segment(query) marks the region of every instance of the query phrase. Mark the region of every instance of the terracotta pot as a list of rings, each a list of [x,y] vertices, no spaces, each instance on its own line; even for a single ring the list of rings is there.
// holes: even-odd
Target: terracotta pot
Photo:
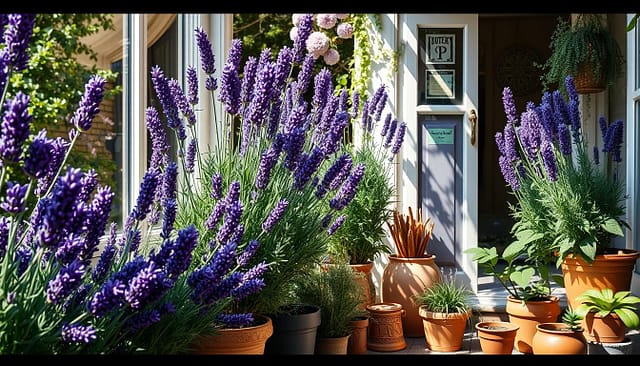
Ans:
[[[367,351],[367,336],[369,321],[369,317],[365,316],[360,316],[350,320],[349,325],[350,335],[347,348],[347,354],[365,354]]]
[[[484,322],[480,322],[475,325],[475,329],[477,330],[482,352],[486,354],[512,354],[519,325],[508,322],[498,321],[486,321]]]
[[[618,315],[613,313],[603,317],[594,312],[590,312],[584,317],[583,326],[585,329],[584,335],[587,341],[602,343],[620,343],[625,339],[626,327]]]
[[[338,337],[317,337],[315,347],[315,354],[322,354],[345,355],[347,354],[348,342],[350,336],[348,333],[346,336]]]
[[[545,323],[536,325],[537,331],[532,340],[533,355],[546,354],[587,354],[587,343],[582,330],[571,330],[566,324],[557,322]]]
[[[441,313],[428,311],[426,306],[420,306],[419,310],[419,314],[423,321],[423,332],[427,346],[431,350],[437,352],[454,352],[461,349],[467,323],[471,315],[471,310],[465,313]]]
[[[407,346],[403,331],[402,319],[405,313],[401,304],[395,303],[379,303],[366,306],[369,314],[369,323],[367,337],[367,349],[384,352],[404,350]]]
[[[559,304],[559,298],[555,296],[551,296],[549,300],[532,301],[528,301],[524,303],[520,300],[510,296],[507,298],[506,311],[509,318],[509,322],[519,325],[515,340],[515,345],[517,350],[522,353],[529,354],[533,353],[532,344],[533,337],[537,331],[536,326],[542,323],[557,322],[559,316],[561,312],[561,308]]]
[[[273,333],[273,323],[270,317],[259,315],[255,315],[257,325],[243,328],[221,328],[217,334],[201,338],[197,343],[194,350],[194,354],[207,354],[230,355],[238,354],[253,355],[259,355],[264,354],[265,346],[267,340]]]
[[[389,255],[389,262],[385,268],[381,280],[381,286],[382,302],[391,302],[401,304],[406,313],[402,321],[404,335],[408,337],[420,337],[424,336],[424,331],[422,321],[418,311],[419,306],[414,303],[413,297],[435,283],[441,281],[440,269],[435,262],[436,256],[416,258],[400,258],[395,254]]]
[[[358,282],[364,290],[365,295],[365,299],[359,306],[359,310],[366,310],[367,305],[376,303],[376,291],[375,286],[373,282],[372,276],[373,262],[369,262],[364,264],[350,264],[351,268],[356,271],[360,272],[365,276],[361,277],[358,277]]]

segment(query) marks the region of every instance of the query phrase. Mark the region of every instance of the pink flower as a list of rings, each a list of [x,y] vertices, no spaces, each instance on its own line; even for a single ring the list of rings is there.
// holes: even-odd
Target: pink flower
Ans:
[[[311,33],[306,42],[306,47],[308,52],[313,54],[315,58],[317,58],[324,54],[329,48],[330,44],[330,40],[327,35],[322,32],[316,31]]]
[[[292,14],[292,22],[295,27],[297,27],[299,24],[304,14],[298,13],[294,14]]]
[[[342,14],[335,14],[336,18],[341,20],[346,18],[350,15],[346,13]]]
[[[352,24],[347,22],[343,22],[343,23],[338,24],[336,31],[337,35],[341,38],[346,39],[352,38],[353,34],[353,28]]]
[[[298,32],[298,28],[299,27],[296,26],[292,27],[289,33],[289,36],[292,41],[295,41],[297,37]]]
[[[325,63],[330,66],[336,64],[340,60],[340,56],[338,51],[336,49],[330,48],[324,53],[323,58]]]
[[[329,29],[333,28],[336,24],[337,20],[336,14],[317,14],[316,17],[316,21],[318,26],[323,29]]]

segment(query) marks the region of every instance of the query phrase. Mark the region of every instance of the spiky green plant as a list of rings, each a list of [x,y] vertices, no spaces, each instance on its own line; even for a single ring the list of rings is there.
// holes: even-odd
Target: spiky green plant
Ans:
[[[452,279],[448,279],[435,283],[421,292],[414,295],[413,300],[419,306],[425,306],[427,311],[441,313],[464,313],[470,311],[470,299],[471,291],[463,285],[457,283]]]
[[[614,293],[612,289],[608,288],[602,289],[591,289],[587,290],[575,299],[582,302],[576,309],[576,312],[585,318],[590,311],[601,317],[605,317],[611,314],[616,314],[629,329],[636,329],[640,327],[640,318],[637,313],[637,304],[640,303],[640,297],[632,295],[630,291],[618,291]]]

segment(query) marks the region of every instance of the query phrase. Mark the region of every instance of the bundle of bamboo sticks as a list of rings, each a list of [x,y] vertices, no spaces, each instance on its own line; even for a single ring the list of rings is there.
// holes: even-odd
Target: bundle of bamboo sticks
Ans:
[[[408,215],[404,215],[394,210],[393,224],[387,222],[388,227],[397,249],[397,256],[401,258],[406,258],[425,257],[427,247],[435,224],[429,216],[423,223],[422,209],[418,208],[418,216],[414,219],[412,208],[408,207]]]

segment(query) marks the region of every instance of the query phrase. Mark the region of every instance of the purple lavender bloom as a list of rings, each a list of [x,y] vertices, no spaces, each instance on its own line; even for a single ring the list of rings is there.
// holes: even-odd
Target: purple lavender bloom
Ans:
[[[198,91],[198,81],[197,72],[196,68],[191,65],[187,67],[186,75],[187,87],[187,97],[188,103],[193,106],[198,104],[199,100]]]
[[[124,303],[124,293],[126,289],[126,285],[124,281],[113,277],[108,280],[103,285],[93,296],[89,302],[88,309],[94,316],[101,317],[112,310],[121,307]]]
[[[55,176],[56,176],[57,172],[63,161],[70,144],[61,137],[58,137],[52,140],[49,140],[51,148],[51,158],[50,163],[47,167],[46,173],[38,182],[38,186],[36,189],[36,195],[40,196],[45,193]]]
[[[163,267],[165,272],[170,279],[175,279],[187,269],[191,263],[192,257],[192,253],[197,244],[198,238],[198,232],[194,225],[192,224],[187,227],[179,231],[176,241],[166,240],[163,244],[157,255],[152,258],[159,267]]]
[[[336,164],[338,164],[340,168],[338,173],[333,180],[330,181],[328,186],[330,191],[338,189],[342,185],[349,175],[351,171],[353,164],[352,158],[346,154],[336,159]]]
[[[375,121],[379,121],[381,117],[382,110],[383,110],[386,103],[388,97],[385,86],[381,85],[376,91],[373,96],[369,105],[369,114],[372,115]]]
[[[4,216],[0,216],[0,260],[1,262],[6,253],[8,244],[9,232],[9,222],[8,218]]]
[[[565,79],[565,85],[570,102],[571,101],[579,101],[579,96],[575,86],[574,79],[571,75],[568,75]]]
[[[102,102],[104,89],[106,81],[105,79],[98,75],[93,75],[86,85],[84,94],[79,103],[79,105],[71,119],[71,123],[80,131],[86,131],[90,129],[94,118],[100,111],[100,103]]]
[[[294,57],[293,61],[297,64],[302,62],[306,54],[306,42],[313,30],[313,14],[304,14],[300,16],[300,20],[297,27],[298,29],[296,37],[294,41],[293,53]]]
[[[175,199],[177,192],[177,183],[178,167],[176,162],[172,161],[167,166],[163,174],[162,189],[163,200]]]
[[[502,97],[504,109],[507,118],[507,122],[515,124],[517,123],[517,112],[513,95],[512,91],[508,86],[503,89]]]
[[[346,218],[346,216],[344,215],[339,215],[327,230],[327,234],[329,235],[333,235],[338,228],[343,224]]]
[[[226,328],[236,329],[244,327],[253,324],[254,320],[252,313],[234,313],[230,314],[224,313],[220,313],[217,317],[216,321],[221,324]]]
[[[20,245],[16,250],[14,261],[18,262],[17,275],[20,276],[25,272],[34,254],[32,249],[25,245]]]
[[[595,164],[598,165],[599,165],[599,150],[597,145],[593,147],[593,159]]]
[[[172,95],[169,81],[165,76],[161,68],[157,65],[154,65],[151,72],[153,86],[157,96],[163,109],[164,114],[167,119],[167,125],[172,129],[179,131],[181,130],[182,123],[179,117],[179,110]]]
[[[569,104],[569,109],[568,114],[570,123],[572,127],[572,134],[574,142],[579,143],[581,136],[580,132],[581,124],[580,118],[579,101],[577,100],[571,100]]]
[[[214,254],[212,259],[208,265],[192,272],[187,279],[187,284],[192,290],[191,298],[197,304],[209,304],[229,295],[231,288],[223,288],[224,277],[230,270],[234,264],[236,253],[236,243],[231,242],[221,246]]]
[[[319,147],[314,147],[311,153],[308,158],[304,160],[301,165],[297,168],[295,173],[293,186],[300,190],[302,190],[316,172],[324,159],[324,154]]]
[[[321,140],[321,136],[327,132],[330,129],[335,117],[338,106],[338,98],[330,94],[328,94],[326,102],[324,108],[319,112],[320,118],[314,130],[313,136],[311,140],[314,144]]]
[[[70,297],[66,300],[62,306],[62,311],[66,313],[72,308],[80,306],[84,304],[87,298],[87,297],[93,286],[90,282],[81,286],[74,291]]]
[[[304,147],[306,136],[306,131],[304,127],[299,127],[294,129],[291,133],[289,133],[284,137],[286,138],[284,143],[283,148],[286,154],[286,158],[284,163],[284,167],[288,169],[293,171],[297,169],[300,162],[305,160],[302,159],[303,154],[302,152]]]
[[[152,155],[150,163],[150,166],[158,168],[162,166],[169,149],[169,147],[165,130],[162,125],[159,115],[156,109],[151,106],[146,109],[145,113],[146,117],[145,120],[147,129],[150,135],[152,148]]]
[[[110,268],[116,253],[115,242],[111,242],[106,245],[101,254],[98,263],[95,268],[92,274],[92,280],[95,282],[100,282],[104,279]]]
[[[276,135],[277,129],[278,129],[281,110],[282,104],[280,100],[276,100],[271,104],[271,108],[269,113],[268,122],[269,120],[266,133],[268,138],[273,139]]]
[[[331,77],[331,72],[325,67],[316,74],[314,78],[314,94],[312,100],[312,106],[315,111],[320,111],[324,108],[329,96],[331,95],[333,89]]]
[[[227,207],[233,203],[239,200],[240,194],[240,182],[238,181],[233,181],[229,186],[225,199],[227,206]]]
[[[81,181],[81,185],[82,187],[77,199],[82,202],[87,201],[90,197],[91,194],[98,185],[98,181],[97,179],[98,175],[94,169],[91,169],[82,176]]]
[[[142,329],[144,329],[160,321],[162,316],[161,312],[157,309],[153,309],[145,311],[139,312],[135,314],[130,318],[126,320],[124,327],[129,333],[134,333]]]
[[[219,229],[216,235],[216,238],[219,243],[226,243],[229,239],[236,228],[240,222],[243,211],[243,206],[241,202],[236,200],[232,203],[228,204],[224,222]]]
[[[125,299],[133,309],[137,310],[154,301],[158,300],[170,288],[171,283],[161,268],[158,268],[154,262],[150,262],[147,266],[143,268],[134,276],[130,280],[124,295]]]
[[[392,118],[392,114],[391,113],[387,113],[381,129],[381,135],[382,137],[386,137],[387,134],[389,129],[390,123]]]
[[[168,81],[172,97],[176,104],[180,112],[186,117],[189,124],[194,125],[196,121],[195,113],[185,94],[177,80],[173,79]]]
[[[55,251],[55,257],[60,263],[64,264],[68,264],[80,257],[82,252],[85,245],[85,239],[78,235],[71,233],[66,235]]]
[[[242,47],[243,47],[241,39],[232,39],[227,58],[226,62],[233,66],[236,70],[239,69],[242,53]]]
[[[218,172],[217,172],[212,175],[211,182],[211,198],[212,198],[216,200],[220,199],[222,196],[222,175]]]
[[[4,31],[4,48],[0,53],[0,59],[4,59],[5,66],[16,71],[20,71],[26,69],[29,61],[29,54],[27,53],[32,35],[36,16],[35,14],[9,14],[6,19],[9,26]],[[1,31],[5,27],[0,27]]]
[[[223,69],[221,79],[221,86],[218,98],[224,105],[227,113],[234,115],[239,112],[241,103],[241,83],[237,68],[228,62],[227,62]]]
[[[289,202],[285,199],[281,199],[272,210],[262,224],[262,228],[265,232],[269,233],[279,221],[283,216]]]
[[[306,106],[302,105],[294,108],[289,115],[283,130],[284,133],[288,134],[299,128],[303,127],[306,116]]]
[[[603,141],[606,141],[607,139],[608,125],[606,120],[604,116],[600,116],[598,119],[598,125],[602,135]]]
[[[50,163],[52,156],[52,149],[51,140],[47,139],[45,128],[37,134],[29,148],[24,160],[24,172],[37,179],[41,179],[46,175],[47,167]]]
[[[308,88],[311,81],[313,70],[316,60],[312,54],[307,54],[302,65],[298,74],[297,79],[296,88],[297,96],[301,98],[306,92]]]
[[[516,161],[518,158],[517,145],[515,127],[513,123],[507,123],[505,126],[503,135],[504,141],[504,154],[509,161]]]
[[[76,211],[75,200],[81,189],[81,184],[82,174],[80,170],[69,167],[66,173],[57,180],[50,196],[41,200],[43,205],[42,222],[38,229],[39,240],[42,246],[49,246],[58,243],[62,237],[64,228],[72,221]]]
[[[519,130],[518,130],[523,149],[531,160],[537,160],[537,154],[540,148],[542,140],[541,135],[541,125],[537,113],[533,110],[527,110],[521,114],[521,124]],[[506,144],[506,137],[505,142]]]
[[[609,128],[612,131],[609,133],[610,137],[606,142],[608,151],[612,154],[612,161],[617,162],[621,162],[621,146],[623,138],[624,129],[622,120],[617,120],[611,124]]]
[[[354,90],[352,97],[351,110],[350,115],[351,113],[351,117],[355,119],[358,115],[359,112],[360,96],[359,92],[355,91]]]
[[[73,344],[87,344],[96,339],[97,337],[97,333],[95,329],[91,325],[71,324],[63,324],[62,330],[62,334],[61,334],[63,341]]]
[[[252,98],[255,81],[256,76],[258,68],[258,61],[256,57],[252,56],[248,56],[243,68],[241,88],[240,91],[240,98],[243,103],[248,104]]]
[[[385,139],[383,145],[384,148],[388,148],[390,146],[394,136],[395,135],[398,122],[397,119],[393,118],[390,123],[388,131]],[[365,114],[364,109],[365,111],[364,105],[363,108],[363,117]]]
[[[330,127],[329,131],[325,135],[323,140],[321,143],[321,148],[324,154],[328,156],[338,151],[340,147],[345,130],[349,123],[349,118],[347,112],[338,112],[335,116],[334,120]]]
[[[317,186],[315,195],[320,199],[324,197],[332,183],[336,180],[336,178],[343,168],[351,158],[348,154],[344,154],[334,160],[334,162],[325,173],[325,174],[321,182]],[[335,189],[339,184],[334,187]],[[346,177],[346,173],[344,176]]]
[[[348,93],[347,89],[343,88],[340,91],[339,96],[338,111],[345,112],[347,112],[348,106],[347,107],[348,99]]]
[[[332,208],[338,211],[342,210],[345,207],[349,204],[357,192],[357,187],[359,183],[362,179],[364,175],[365,168],[365,164],[359,162],[354,168],[350,175],[345,181],[336,195],[330,200],[329,205]]]
[[[567,105],[564,100],[560,91],[556,90],[552,92],[553,108],[555,119],[557,125],[561,123],[570,125],[570,121],[568,109]]]
[[[47,296],[47,301],[59,305],[82,283],[82,277],[85,272],[85,267],[81,260],[77,259],[67,265],[62,267],[56,277],[48,283],[46,292]]]
[[[557,166],[555,157],[552,143],[546,140],[542,144],[541,148],[541,152],[543,160],[547,174],[547,179],[552,182],[555,182],[557,179]]]
[[[557,126],[553,118],[553,113],[551,105],[547,102],[543,102],[538,109],[538,113],[540,117],[544,132],[545,138],[548,140],[553,141],[553,137],[557,130]]]
[[[504,138],[503,133],[500,131],[499,131],[495,133],[495,139],[496,145],[501,156],[502,155],[506,155]]]
[[[284,45],[279,51],[276,63],[275,74],[271,96],[272,100],[276,99],[281,91],[283,91],[286,84],[286,80],[290,72],[292,67],[293,57],[293,52],[291,48]]]
[[[214,230],[224,215],[226,208],[226,202],[223,200],[217,202],[212,212],[205,222],[205,227],[209,230]]]
[[[159,182],[158,172],[155,168],[151,168],[146,171],[141,184],[137,199],[136,204],[131,213],[134,218],[140,221],[144,220],[150,210],[157,187]]]
[[[252,98],[248,108],[247,120],[254,123],[258,129],[265,122],[269,108],[269,101],[275,74],[275,63],[269,62],[260,69],[257,74]]]
[[[10,161],[17,162],[22,152],[22,147],[29,135],[30,124],[33,118],[28,112],[29,96],[19,91],[14,98],[7,101],[4,105],[4,113],[0,129],[0,158],[6,161]]]
[[[177,209],[177,204],[175,198],[170,198],[164,201],[163,219],[162,230],[160,236],[164,239],[169,239],[172,231],[173,230],[176,217]]]
[[[399,126],[397,130],[393,146],[392,145],[391,153],[394,155],[398,153],[403,143],[407,125],[403,121]]]
[[[256,188],[260,190],[264,190],[268,185],[273,167],[275,166],[278,160],[280,153],[280,151],[276,149],[272,146],[261,154],[259,165],[254,184]]]
[[[250,260],[253,258],[259,247],[259,242],[256,240],[251,240],[247,245],[243,251],[238,257],[237,255],[237,263],[239,267],[244,267],[248,265]]]
[[[559,124],[558,127],[558,143],[560,151],[563,155],[568,156],[572,154],[571,138],[569,132],[569,130],[565,124]]]
[[[331,222],[333,215],[332,213],[327,213],[329,214],[326,214],[322,221],[322,227],[324,228],[328,227]]]
[[[1,208],[8,213],[14,215],[24,211],[25,209],[25,200],[27,191],[29,188],[29,184],[20,185],[20,184],[9,181],[7,184],[6,195],[4,199],[0,204],[0,208]]]
[[[87,246],[85,252],[82,254],[89,260],[96,250],[100,239],[104,234],[106,225],[111,211],[112,204],[115,194],[109,186],[99,186],[89,207],[89,210],[87,228],[87,232],[85,237]]]
[[[261,277],[267,269],[266,263],[262,262],[252,268],[244,274],[240,273],[242,275],[241,279],[240,284],[231,290],[230,294],[236,301],[241,300],[253,294],[257,293],[263,289],[265,285],[264,281]]]
[[[518,179],[514,171],[511,161],[502,154],[499,158],[499,165],[504,179],[514,192],[520,188],[520,184]]]
[[[201,62],[202,70],[208,75],[214,74],[216,70],[215,67],[215,60],[213,50],[207,34],[203,28],[199,27],[195,29],[195,36],[199,51],[200,58]]]
[[[195,161],[197,150],[197,142],[196,140],[192,138],[189,142],[187,149],[185,161],[185,168],[187,173],[193,173],[195,165]]]

